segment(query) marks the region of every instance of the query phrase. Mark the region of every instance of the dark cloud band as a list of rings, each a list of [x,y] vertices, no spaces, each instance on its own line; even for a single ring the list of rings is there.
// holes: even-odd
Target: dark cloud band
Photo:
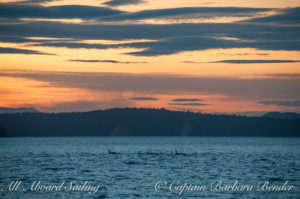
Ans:
[[[202,99],[194,98],[176,98],[178,99],[173,99],[172,102],[190,102],[203,101]]]
[[[43,55],[54,55],[56,54],[51,54],[38,51],[32,50],[21,49],[15,48],[4,48],[0,47],[0,54],[28,54]]]
[[[294,60],[221,60],[223,61],[218,61],[214,63],[224,63],[241,64],[247,64],[262,63],[262,64],[265,63],[293,63],[300,62],[300,61]]]
[[[167,105],[170,105],[175,106],[173,105],[178,106],[205,106],[209,104],[197,103],[170,103]]]
[[[76,62],[92,63],[105,63],[120,64],[135,64],[148,63],[146,62],[139,62],[129,61],[125,61],[109,60],[88,60],[76,59],[74,60],[69,60],[67,61]]]
[[[225,17],[241,16],[239,17],[251,16],[258,12],[269,11],[269,9],[261,8],[249,8],[227,7],[193,7],[177,8],[165,9],[147,10],[136,12],[127,12],[109,8],[107,7],[75,5],[52,6],[48,6],[16,4],[0,4],[0,17],[11,18],[37,18],[70,19],[74,18],[87,19],[97,19],[97,21],[113,21],[136,20],[163,18],[169,18],[171,17],[175,19],[180,18],[203,18]],[[103,4],[113,6],[137,3],[141,3],[144,1],[138,0],[113,0]]]
[[[124,47],[143,49],[129,54],[141,56],[151,56],[166,55],[186,51],[213,49],[221,48],[225,49],[234,48],[255,48],[265,50],[300,50],[300,46],[298,41],[300,38],[300,29],[296,27],[288,27],[284,28],[275,26],[255,25],[231,24],[182,24],[160,25],[95,25],[67,24],[44,22],[36,22],[34,23],[22,24],[0,25],[0,27],[3,31],[2,34],[14,38],[35,37],[67,38],[80,40],[84,39],[101,40],[115,40],[138,39],[148,39],[157,41],[127,43],[115,45],[95,44],[64,42],[44,42],[34,45],[79,48],[95,48],[100,49]],[[221,34],[236,38],[241,38],[241,40],[226,40],[211,36]],[[4,42],[10,37],[0,37]],[[269,32],[267,35],[265,32]]]
[[[300,25],[300,7],[295,7],[297,8],[288,8],[280,10],[280,12],[279,14],[266,17],[255,18],[251,20],[247,21],[249,22],[268,23],[282,24],[287,25],[285,24],[294,25]]]
[[[129,5],[135,5],[139,4],[144,3],[146,2],[143,0],[110,0],[103,3],[106,5],[110,6],[114,6]]]
[[[259,103],[266,105],[271,105],[284,106],[299,107],[300,107],[300,101],[259,101]]]
[[[154,101],[159,100],[157,98],[149,97],[134,97],[130,98],[131,100],[142,101]]]
[[[94,48],[98,49],[117,48],[136,48],[139,50],[127,54],[138,56],[154,56],[175,54],[180,52],[187,51],[214,49],[247,48],[252,48],[264,50],[300,50],[300,29],[297,21],[291,26],[274,25],[267,23],[261,24],[245,22],[233,23],[209,23],[187,24],[166,24],[162,25],[146,24],[132,24],[128,23],[120,25],[92,24],[73,24],[48,22],[17,23],[19,24],[10,23],[0,25],[0,29],[2,30],[0,39],[3,43],[11,38],[20,41],[27,37],[40,37],[67,38],[77,40],[108,40],[147,39],[153,41],[126,43],[112,45],[106,44],[89,44],[82,42],[56,42],[42,41],[33,45],[42,46],[64,47],[73,48]],[[104,7],[82,6],[77,5],[44,7],[40,6],[17,5],[9,4],[0,4],[0,17],[11,18],[58,18],[62,19],[69,18],[96,19],[102,21],[106,21],[115,22],[125,20],[135,20],[166,17],[176,18],[176,16],[184,16],[196,14],[207,16],[244,16],[250,13],[254,13],[267,10],[269,9],[219,7],[209,8],[182,8],[166,9],[142,11],[134,13],[129,13]],[[255,63],[281,63],[296,62],[292,60],[272,60],[268,61],[254,60]],[[293,9],[283,9],[285,15],[294,15],[299,8]],[[248,60],[225,60],[222,62],[233,63],[252,63]],[[233,40],[224,39],[224,37],[237,38]]]
[[[8,4],[0,4],[0,17],[11,18],[45,18],[66,19],[70,19],[74,18],[87,19],[95,18],[104,17],[123,14],[124,12],[116,10],[111,9],[106,7],[96,7],[92,6],[74,5],[53,6],[43,7],[45,6],[32,5]]]

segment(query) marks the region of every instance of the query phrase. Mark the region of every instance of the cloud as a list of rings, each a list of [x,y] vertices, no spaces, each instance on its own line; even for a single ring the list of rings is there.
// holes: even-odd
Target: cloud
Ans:
[[[271,105],[284,106],[299,107],[300,107],[300,101],[259,101],[259,103],[266,105]]]
[[[181,36],[179,37],[175,37],[162,39],[156,42],[150,42],[128,44],[132,47],[142,48],[146,48],[146,49],[142,51],[127,53],[130,54],[140,56],[153,56],[164,55],[175,54],[184,51],[202,50],[206,49],[217,48],[231,48],[239,46],[239,44],[238,43],[227,40],[220,40],[212,38],[205,36]]]
[[[0,54],[29,54],[44,55],[54,55],[56,54],[51,54],[38,51],[32,50],[21,49],[15,48],[6,48],[0,47]]]
[[[67,42],[44,42],[31,45],[34,46],[44,46],[59,47],[76,48],[97,49],[120,48],[135,48],[142,49],[135,52],[127,53],[128,54],[139,56],[152,56],[165,55],[177,53],[184,51],[201,50],[217,48],[224,48],[245,47],[249,47],[245,43],[241,44],[238,42],[233,42],[228,40],[218,39],[213,38],[206,36],[177,36],[170,38],[163,38],[156,41],[139,42],[118,44],[91,44],[83,43],[75,42],[77,43]],[[142,38],[135,38],[138,39],[144,39]],[[154,40],[155,38],[151,39]]]
[[[207,62],[202,62],[188,61],[183,61],[183,63],[190,64],[196,64],[201,63],[205,63]]]
[[[177,36],[175,37],[171,37],[152,42],[137,43],[127,44],[127,46],[139,48],[143,48],[145,50],[135,52],[127,53],[129,54],[139,56],[153,56],[175,54],[184,51],[204,50],[209,49],[215,49],[246,48],[254,48],[264,50],[300,50],[300,47],[297,41],[289,40],[291,41],[277,40],[273,40],[271,41],[267,38],[255,41],[255,40],[247,42],[241,41],[223,40],[225,39],[212,38],[208,36]],[[242,37],[246,35],[240,35]],[[252,34],[257,34],[256,32]],[[272,37],[272,35],[269,36]]]
[[[6,4],[10,5],[8,4],[19,5],[40,5],[44,3],[55,1],[62,1],[60,0],[24,0],[22,1],[17,1],[13,2],[3,3],[1,4],[8,5]]]
[[[73,5],[51,6],[46,7],[37,5],[31,5],[9,4],[0,4],[0,17],[11,18],[45,18],[66,19],[75,18],[86,19],[97,18],[101,17],[101,18],[110,16],[123,14],[124,12],[118,10],[114,10],[106,7],[86,6],[80,5]]]
[[[246,21],[248,22],[252,22],[267,23],[285,24],[296,25],[296,24],[299,25],[300,23],[300,7],[295,7],[297,8],[291,8],[281,9],[279,14],[266,17],[255,18],[251,20]]]
[[[233,96],[251,99],[300,99],[299,89],[300,83],[300,78],[271,78],[273,77],[248,79],[213,77],[199,77],[187,76],[165,75],[137,74],[100,73],[88,73],[54,72],[24,71],[10,71],[6,72],[2,70],[0,76],[19,77],[27,78],[47,82],[51,82],[51,85],[59,87],[80,88],[88,89],[98,91],[130,91],[146,93],[162,92],[163,93],[186,92],[209,94],[216,94],[229,96]]]
[[[224,63],[241,64],[246,64],[263,63],[293,63],[300,62],[300,61],[294,60],[220,60],[222,61],[217,61],[212,63]]]
[[[36,37],[68,38],[76,40],[114,40],[145,39],[154,40],[156,41],[127,43],[113,45],[74,43],[70,42],[54,43],[44,42],[35,45],[77,48],[100,48],[104,49],[109,48],[138,48],[136,52],[129,53],[138,56],[155,56],[173,54],[186,51],[213,49],[246,48],[254,48],[264,50],[300,50],[299,39],[300,41],[300,29],[297,27],[287,27],[251,24],[212,24],[208,23],[194,24],[166,24],[162,25],[146,24],[124,24],[120,25],[90,24],[66,24],[51,22],[33,22],[24,24],[4,24],[0,25],[0,29],[3,30],[2,35],[7,37],[9,36],[13,38]],[[221,37],[228,37],[239,38],[236,40],[226,40]]]
[[[127,61],[123,62],[125,61],[109,60],[86,60],[80,59],[77,59],[73,60],[67,60],[73,62],[78,62],[93,63],[107,63],[120,64],[118,63],[125,64],[135,64],[148,63],[146,62],[137,62]]]
[[[35,44],[31,44],[31,46],[40,46],[57,47],[76,48],[74,49],[78,48],[95,49],[106,49],[110,48],[117,47],[116,45],[112,45],[98,44],[93,44],[81,43],[75,42],[77,43],[68,42],[54,41],[48,42],[50,41],[44,41],[46,42],[41,41],[40,43]]]
[[[135,5],[139,4],[144,3],[146,2],[143,0],[109,0],[109,1],[102,3],[109,6],[114,6],[129,5]]]
[[[159,100],[157,98],[149,97],[134,97],[130,98],[131,100],[142,101],[152,101]]]
[[[269,9],[261,8],[249,8],[229,7],[185,7],[181,8],[176,8],[162,9],[148,10],[138,11],[140,12],[125,13],[118,15],[113,16],[107,20],[133,20],[154,19],[159,18],[161,19],[166,18],[164,19],[172,18],[173,20],[180,19],[187,19],[208,18],[225,17],[223,16],[230,17],[242,17],[255,15],[255,13],[265,11],[269,11]]]
[[[135,12],[127,12],[105,7],[94,6],[74,5],[48,6],[43,6],[35,4],[31,5],[23,4],[0,4],[0,17],[11,18],[43,18],[68,19],[72,18],[89,19],[97,19],[97,21],[114,21],[135,20],[152,19],[161,18],[184,19],[189,18],[193,19],[202,18],[229,17],[242,17],[255,15],[256,12],[268,11],[271,9],[259,8],[249,8],[227,7],[192,7],[176,8],[164,9],[146,10]],[[138,3],[142,3],[142,0],[114,0],[103,3],[107,5],[115,3],[119,5]],[[116,4],[112,6],[118,5]]]
[[[197,103],[169,103],[168,105],[185,106],[205,106],[209,104]]]
[[[127,12],[105,7],[74,5],[51,6],[6,4],[1,3],[0,6],[0,17],[10,20],[14,19],[29,18],[64,19],[79,18],[85,20],[92,20],[99,23],[82,23],[76,24],[53,22],[30,22],[6,23],[0,24],[1,34],[1,41],[6,40],[10,37],[20,41],[29,42],[24,40],[25,37],[41,37],[64,38],[74,39],[79,41],[87,39],[92,40],[116,40],[143,39],[156,40],[149,42],[142,42],[126,43],[114,45],[77,43],[69,42],[55,42],[43,41],[34,45],[75,48],[94,48],[98,49],[117,48],[138,48],[138,50],[128,54],[139,56],[154,56],[174,54],[185,51],[213,49],[246,48],[252,48],[264,50],[300,50],[299,39],[300,41],[300,31],[299,26],[296,26],[299,22],[298,12],[300,8],[286,9],[282,9],[283,14],[279,14],[271,16],[273,21],[278,21],[278,25],[242,22],[236,23],[189,23],[167,24],[160,25],[156,24],[131,24],[130,19],[133,22],[137,20],[162,18],[181,19],[189,18],[193,19],[201,17],[207,18],[224,17],[237,17],[254,16],[257,12],[268,11],[274,11],[274,9],[256,8],[222,7],[189,7],[151,10],[146,10],[135,12]],[[294,26],[286,26],[283,22],[283,15],[286,20],[290,19]],[[226,40],[224,37],[236,38],[236,40]],[[255,20],[266,20],[266,17],[262,17]],[[125,21],[127,23],[115,23]]]
[[[179,98],[171,100],[174,102],[190,102],[201,101],[205,101],[203,99],[193,98]]]
[[[47,44],[48,42],[55,43],[61,43],[65,42],[65,43],[77,41],[79,40],[75,39],[68,38],[60,39],[61,38],[53,39],[32,39],[24,37],[15,36],[5,35],[0,35],[0,40],[1,42],[18,43],[34,43],[38,42],[40,44]],[[29,44],[26,45],[29,46],[33,46],[35,45]],[[73,44],[72,42],[71,44]]]
[[[290,78],[288,79],[294,78],[299,79],[300,77],[300,73],[272,73],[274,74],[268,73],[270,74],[263,74],[259,76],[262,76],[274,78]]]

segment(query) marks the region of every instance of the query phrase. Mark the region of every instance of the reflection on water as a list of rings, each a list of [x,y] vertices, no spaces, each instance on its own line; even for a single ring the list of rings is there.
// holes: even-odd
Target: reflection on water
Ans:
[[[215,138],[201,137],[72,137],[55,138],[6,138],[0,139],[0,186],[4,188],[13,181],[22,181],[22,186],[30,187],[34,181],[47,185],[62,185],[69,187],[71,183],[78,186],[86,184],[93,186],[100,185],[99,190],[94,194],[84,191],[66,191],[44,192],[25,190],[27,191],[0,191],[0,198],[102,198],[164,198],[168,197],[175,198],[180,197],[187,198],[271,198],[299,198],[300,172],[300,138],[225,138],[219,137]],[[286,181],[295,187],[290,191],[273,192],[243,191],[208,191],[211,185],[221,182],[225,185],[233,185],[237,180],[239,185],[252,185],[257,189],[257,184],[267,182],[271,185],[283,185]],[[207,191],[183,191],[179,196],[178,189],[186,183],[190,184],[207,186]],[[156,183],[168,183],[167,188],[173,183],[172,190],[166,189],[155,191]],[[108,149],[113,153],[109,154]]]

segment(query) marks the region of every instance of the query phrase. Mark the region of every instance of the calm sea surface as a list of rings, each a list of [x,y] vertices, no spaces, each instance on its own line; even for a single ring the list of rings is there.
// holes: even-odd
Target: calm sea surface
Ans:
[[[296,199],[300,198],[300,138],[254,138],[194,137],[61,137],[54,138],[0,138],[0,198],[19,199],[30,198],[63,198],[67,199],[98,198],[211,198],[229,199],[234,198],[258,198],[267,199],[279,198]],[[283,186],[287,189],[289,186],[293,186],[290,190],[282,191],[267,191],[268,188]],[[233,190],[235,182],[235,187],[244,185],[249,187],[253,186],[253,190]],[[37,190],[50,186],[56,186],[57,190]],[[19,186],[13,188],[14,182],[22,182]],[[108,148],[113,152],[117,154],[108,154]],[[264,190],[261,190],[264,183],[267,183]],[[206,188],[200,191],[200,186]],[[177,149],[178,155],[174,154]]]

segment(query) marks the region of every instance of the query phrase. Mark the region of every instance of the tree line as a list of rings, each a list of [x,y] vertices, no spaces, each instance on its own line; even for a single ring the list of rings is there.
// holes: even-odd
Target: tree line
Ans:
[[[163,109],[116,108],[112,109],[87,112],[61,113],[28,113],[0,114],[0,137],[38,136],[291,136],[293,137],[300,136],[300,119],[284,119],[260,117],[251,117],[231,115],[221,115],[174,111]]]

